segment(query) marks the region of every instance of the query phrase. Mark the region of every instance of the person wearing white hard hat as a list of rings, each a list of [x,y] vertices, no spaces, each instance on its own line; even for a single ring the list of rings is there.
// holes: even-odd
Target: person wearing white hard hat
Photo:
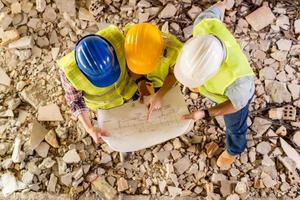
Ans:
[[[175,76],[180,83],[194,91],[195,91],[217,103],[217,105],[208,109],[203,109],[183,116],[184,119],[191,119],[198,120],[218,116],[224,116],[226,128],[226,149],[219,157],[216,164],[221,168],[232,165],[237,155],[241,154],[246,147],[247,121],[250,103],[254,94],[255,87],[254,82],[254,74],[246,57],[234,37],[222,22],[225,10],[225,3],[219,2],[202,13],[195,19],[193,30],[193,37],[185,43],[177,60],[174,70]]]

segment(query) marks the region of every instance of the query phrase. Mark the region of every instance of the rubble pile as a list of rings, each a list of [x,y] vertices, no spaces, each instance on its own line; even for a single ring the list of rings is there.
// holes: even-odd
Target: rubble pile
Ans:
[[[251,198],[290,199],[299,198],[300,146],[300,119],[299,115],[300,101],[300,28],[299,7],[283,0],[266,2],[256,1],[227,0],[227,9],[224,21],[228,28],[232,31],[249,59],[256,74],[256,90],[250,111],[247,149],[229,169],[219,169],[216,164],[216,160],[225,147],[224,122],[222,116],[208,121],[198,121],[190,133],[151,148],[132,153],[127,161],[121,163],[119,153],[111,150],[107,144],[96,145],[73,116],[65,101],[59,77],[59,70],[55,60],[72,50],[78,39],[87,34],[93,33],[111,23],[122,29],[126,24],[150,21],[157,24],[165,32],[171,32],[183,41],[191,37],[193,22],[199,13],[214,3],[207,1],[183,0],[179,1],[127,0],[96,0],[92,1],[54,0],[1,0],[0,5],[0,141],[0,198],[15,199],[22,197],[51,198],[95,199],[99,196],[107,200],[120,196],[124,199],[197,199],[201,198],[234,200]],[[212,102],[184,89],[186,101],[191,111],[211,106]]]

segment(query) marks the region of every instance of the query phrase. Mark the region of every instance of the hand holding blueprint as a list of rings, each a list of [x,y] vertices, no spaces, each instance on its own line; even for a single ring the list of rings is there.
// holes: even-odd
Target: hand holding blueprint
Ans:
[[[103,137],[103,139],[113,150],[123,152],[128,152],[140,150],[166,141],[186,133],[192,129],[193,125],[193,120],[182,120],[181,118],[183,114],[187,114],[189,112],[185,103],[184,98],[180,91],[180,87],[176,86],[167,93],[163,100],[163,105],[161,109],[152,113],[151,120],[147,122],[147,110],[146,106],[138,101],[129,102],[119,107],[107,110],[98,110],[98,119],[99,127],[103,128],[111,134],[109,137]]]

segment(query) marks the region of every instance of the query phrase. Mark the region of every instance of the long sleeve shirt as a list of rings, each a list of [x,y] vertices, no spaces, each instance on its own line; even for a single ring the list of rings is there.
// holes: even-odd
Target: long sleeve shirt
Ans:
[[[67,102],[71,109],[71,110],[76,117],[81,113],[89,110],[84,102],[83,93],[84,92],[76,90],[67,79],[63,71],[61,69],[60,71],[60,77],[62,84],[63,87],[65,91],[65,97]]]

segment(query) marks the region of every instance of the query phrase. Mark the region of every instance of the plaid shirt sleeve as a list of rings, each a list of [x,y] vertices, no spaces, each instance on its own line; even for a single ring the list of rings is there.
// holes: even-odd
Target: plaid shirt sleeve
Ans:
[[[60,76],[63,88],[64,88],[65,92],[65,97],[67,102],[70,107],[72,112],[73,112],[74,116],[78,117],[79,114],[85,111],[87,111],[89,110],[86,105],[84,101],[82,91],[77,91],[70,83],[67,79],[63,71],[61,69],[60,71]]]

